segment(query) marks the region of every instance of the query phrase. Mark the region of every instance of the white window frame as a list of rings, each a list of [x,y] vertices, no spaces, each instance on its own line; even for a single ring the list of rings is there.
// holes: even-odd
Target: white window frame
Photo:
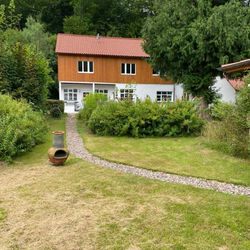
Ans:
[[[69,102],[67,101],[71,102],[74,102],[78,100],[78,89],[68,88],[64,88],[63,93],[63,95],[64,101]],[[70,93],[71,95],[71,100],[70,97]],[[66,99],[65,97],[66,95]]]
[[[119,92],[121,101],[122,100],[127,100],[125,99],[130,100],[134,100],[135,93],[134,89],[129,89],[123,88],[125,89],[120,89]],[[123,94],[123,98],[122,96]]]
[[[173,102],[173,91],[169,91],[161,90],[163,91],[157,91],[156,93],[156,97],[158,103],[159,101],[159,103],[168,101]],[[160,95],[160,100],[158,100],[158,98]],[[167,98],[162,98],[165,96]],[[171,97],[170,95],[169,93],[171,93]],[[164,94],[165,93],[167,94]]]
[[[104,94],[108,96],[109,91],[107,90],[109,89],[95,89],[96,94],[97,93],[101,93]]]
[[[136,75],[136,67],[136,63],[126,63],[124,62],[122,63],[121,64],[121,75]],[[127,73],[127,65],[129,64],[130,66],[130,70],[132,70],[132,64],[134,64],[135,66],[135,73]],[[125,67],[124,66],[125,72],[126,73],[122,73],[122,67],[123,63]]]
[[[78,73],[89,74],[94,74],[94,61],[78,61],[77,64]],[[92,62],[93,66],[93,72],[90,72],[90,62]],[[84,62],[87,62],[87,71],[84,71]],[[79,71],[79,62],[81,62],[82,66],[82,71]]]

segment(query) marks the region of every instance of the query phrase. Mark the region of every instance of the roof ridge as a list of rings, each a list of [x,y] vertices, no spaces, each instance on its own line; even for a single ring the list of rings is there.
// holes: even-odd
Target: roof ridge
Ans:
[[[137,38],[121,37],[116,37],[102,36],[100,35],[101,38],[110,39],[124,39],[135,40],[139,40],[143,41],[143,39],[141,38]],[[96,38],[96,36],[92,35],[85,35],[77,34],[63,33],[59,33],[56,35],[61,35],[74,36],[87,37],[91,37]]]

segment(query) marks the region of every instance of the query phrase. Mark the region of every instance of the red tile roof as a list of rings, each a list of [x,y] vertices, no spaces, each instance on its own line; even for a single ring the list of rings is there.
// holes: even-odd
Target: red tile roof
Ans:
[[[104,37],[100,36],[98,40],[96,36],[79,35],[65,34],[58,34],[57,39],[56,49],[56,53],[70,54],[93,55],[111,56],[126,57],[142,57],[147,58],[150,56],[142,50],[143,39],[128,38]]]
[[[240,78],[230,78],[225,74],[226,79],[229,83],[235,90],[239,90],[240,87],[244,86],[245,82]]]

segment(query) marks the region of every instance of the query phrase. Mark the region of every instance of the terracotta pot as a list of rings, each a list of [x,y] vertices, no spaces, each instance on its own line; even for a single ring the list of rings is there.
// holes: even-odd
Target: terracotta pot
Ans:
[[[48,154],[49,159],[52,163],[56,165],[60,165],[64,163],[67,159],[69,155],[69,151],[68,149],[64,147],[64,131],[54,131],[53,133],[52,131],[53,137],[53,143],[52,148],[49,149]]]

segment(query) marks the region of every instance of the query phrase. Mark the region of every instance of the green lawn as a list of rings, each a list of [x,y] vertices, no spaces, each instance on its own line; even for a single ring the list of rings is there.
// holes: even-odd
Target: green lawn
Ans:
[[[230,195],[183,185],[173,184],[152,180],[99,167],[71,156],[64,167],[55,167],[50,165],[47,158],[47,151],[51,144],[51,134],[49,134],[46,143],[38,146],[32,151],[20,157],[10,166],[0,168],[0,239],[2,249],[246,249],[250,248],[249,222],[250,201],[247,197]],[[50,120],[51,130],[64,129],[64,124],[63,120]]]
[[[81,122],[78,122],[78,127],[81,134],[83,136],[86,148],[95,155],[108,160],[127,164],[148,169],[183,175],[199,177],[250,186],[250,161],[236,158],[208,148],[202,143],[202,138],[200,137],[163,138],[137,138],[101,136],[97,136],[90,133],[84,128]]]

